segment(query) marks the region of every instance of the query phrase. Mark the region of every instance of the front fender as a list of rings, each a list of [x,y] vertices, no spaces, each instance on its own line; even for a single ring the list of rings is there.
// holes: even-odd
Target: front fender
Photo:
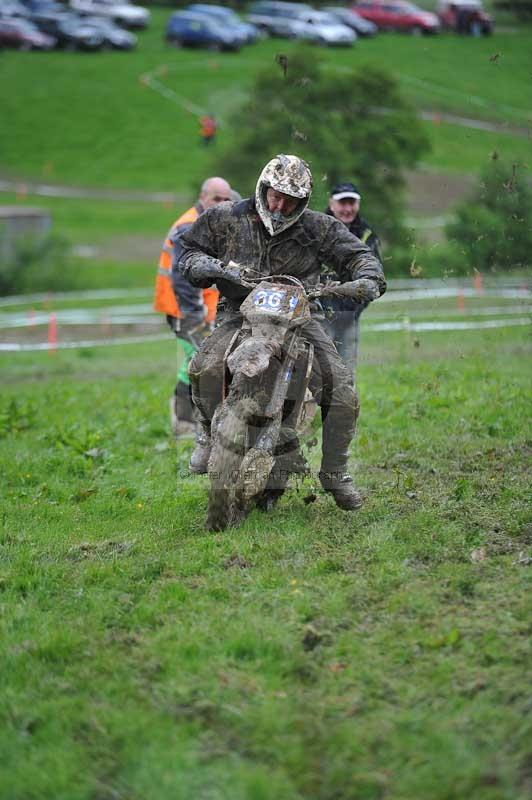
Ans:
[[[268,368],[271,358],[277,351],[276,344],[264,338],[248,338],[243,341],[227,359],[227,366],[233,376],[240,372],[248,378],[253,378],[265,372]]]

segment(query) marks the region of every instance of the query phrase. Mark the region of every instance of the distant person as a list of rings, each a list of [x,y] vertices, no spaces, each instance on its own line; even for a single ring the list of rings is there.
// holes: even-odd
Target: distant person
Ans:
[[[456,9],[456,31],[460,34],[467,34],[468,32],[470,16],[470,9],[461,6]]]
[[[215,140],[217,131],[217,123],[215,117],[210,114],[200,117],[200,136],[202,141],[205,146],[212,144]]]
[[[195,429],[193,410],[190,395],[188,365],[209,325],[214,323],[218,298],[217,288],[198,289],[191,286],[183,276],[177,273],[172,274],[173,240],[189,228],[204,211],[212,206],[225,201],[232,200],[232,191],[228,182],[220,177],[211,177],[203,183],[197,202],[176,220],[170,229],[164,242],[159,259],[155,289],[154,306],[155,310],[166,315],[167,322],[176,336],[184,352],[184,358],[177,374],[177,382],[170,403],[171,410],[172,430],[176,436],[193,436]]]
[[[323,298],[321,302],[325,313],[325,321],[324,326],[336,345],[339,354],[353,377],[356,367],[359,336],[359,322],[362,311],[367,307],[368,302],[361,303],[354,300],[337,298]],[[344,223],[351,233],[370,248],[374,256],[381,262],[378,236],[360,214],[361,193],[352,182],[339,183],[331,189],[328,206],[325,213]],[[327,265],[325,265],[325,274],[321,277],[325,280],[334,277],[327,274]]]

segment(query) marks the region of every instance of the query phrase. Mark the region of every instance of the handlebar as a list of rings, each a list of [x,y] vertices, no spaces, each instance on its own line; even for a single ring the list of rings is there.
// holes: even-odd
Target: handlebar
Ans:
[[[373,280],[362,278],[344,283],[337,281],[333,282],[329,281],[314,288],[306,291],[307,299],[314,300],[323,297],[334,297],[354,300],[360,302],[369,302],[378,298],[380,294],[377,284]],[[250,291],[262,281],[292,284],[304,288],[304,284],[294,276],[281,274],[277,275],[262,276],[253,268],[241,266],[230,262],[227,266],[229,270],[226,277],[221,278],[220,280],[236,289],[238,287]]]

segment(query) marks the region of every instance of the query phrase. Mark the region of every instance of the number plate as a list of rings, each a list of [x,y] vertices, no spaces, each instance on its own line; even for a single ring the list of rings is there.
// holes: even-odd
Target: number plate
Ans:
[[[309,316],[308,302],[302,289],[298,287],[285,285],[278,283],[274,284],[264,281],[255,288],[241,306],[242,312],[247,315],[262,314],[283,317],[289,320],[296,316]]]

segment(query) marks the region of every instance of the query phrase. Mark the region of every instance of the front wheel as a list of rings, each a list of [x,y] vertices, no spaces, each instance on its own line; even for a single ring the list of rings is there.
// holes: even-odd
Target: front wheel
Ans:
[[[236,525],[243,521],[267,489],[279,489],[272,482],[272,472],[276,459],[267,450],[254,448],[257,433],[261,430],[253,420],[261,416],[260,407],[254,399],[248,396],[232,398],[231,393],[224,403],[217,410],[212,421],[212,446],[208,469],[210,484],[207,524],[209,529],[219,531]],[[279,495],[284,491],[285,481]]]
[[[207,526],[209,530],[220,531],[237,524],[245,518],[247,511],[241,501],[239,490],[242,463],[247,444],[247,424],[235,406],[234,410],[226,401],[216,412],[212,425],[212,446],[208,469],[210,484],[207,518]]]

